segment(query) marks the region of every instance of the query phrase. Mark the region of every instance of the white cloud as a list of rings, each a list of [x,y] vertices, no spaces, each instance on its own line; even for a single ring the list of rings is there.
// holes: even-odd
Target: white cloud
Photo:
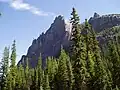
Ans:
[[[42,11],[38,8],[34,6],[29,4],[30,3],[24,3],[23,0],[0,0],[0,2],[4,2],[9,4],[10,6],[11,7],[17,10],[24,11],[28,11],[32,13],[33,14],[40,16],[50,16],[48,15],[54,16],[55,14],[50,12],[46,12]]]

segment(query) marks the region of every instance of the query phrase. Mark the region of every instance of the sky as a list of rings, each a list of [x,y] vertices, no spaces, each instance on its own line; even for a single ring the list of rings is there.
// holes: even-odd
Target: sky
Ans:
[[[0,11],[2,14],[2,16],[0,18],[0,59],[2,56],[2,54],[5,46],[11,46],[14,39],[15,41],[16,39],[17,55],[17,61],[19,61],[22,55],[26,54],[29,46],[32,44],[32,40],[38,37],[41,33],[46,31],[50,26],[56,16],[61,15],[63,15],[65,19],[69,20],[72,7],[75,7],[80,17],[80,21],[83,22],[86,18],[89,19],[92,15],[93,17],[94,12],[96,12],[101,15],[106,14],[120,14],[120,4],[119,6],[120,0],[0,0]]]

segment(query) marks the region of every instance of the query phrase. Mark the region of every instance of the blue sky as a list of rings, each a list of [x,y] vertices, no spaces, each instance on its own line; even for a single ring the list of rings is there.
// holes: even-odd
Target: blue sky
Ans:
[[[28,48],[31,44],[33,39],[37,38],[41,33],[46,31],[49,27],[50,25],[53,21],[55,17],[56,16],[60,14],[64,16],[66,18],[64,19],[69,19],[72,7],[75,7],[78,12],[79,16],[80,16],[81,22],[83,22],[85,18],[89,18],[89,17],[93,16],[93,13],[96,12],[100,14],[100,15],[105,14],[116,13],[120,13],[120,4],[119,6],[120,1],[118,0],[0,0],[0,11],[2,12],[2,16],[0,18],[0,58],[2,55],[2,53],[5,46],[11,46],[12,42],[15,38],[17,46],[17,59],[19,60],[22,55],[27,53],[27,50]]]

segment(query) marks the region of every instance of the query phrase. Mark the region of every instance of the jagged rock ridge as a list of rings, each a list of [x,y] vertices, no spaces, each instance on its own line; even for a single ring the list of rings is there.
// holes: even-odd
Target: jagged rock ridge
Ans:
[[[89,19],[89,22],[97,32],[99,32],[103,30],[104,29],[111,28],[111,27],[120,25],[120,14],[112,14],[104,15],[100,16],[99,14],[95,13],[94,12],[94,16]]]

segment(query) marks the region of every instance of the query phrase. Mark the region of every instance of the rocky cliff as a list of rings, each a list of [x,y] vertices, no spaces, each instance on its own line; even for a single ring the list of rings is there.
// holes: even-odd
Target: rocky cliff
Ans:
[[[66,50],[67,50],[70,44],[70,41],[69,41],[71,34],[71,27],[72,27],[70,23],[68,21],[66,22],[63,17],[64,16],[60,16],[56,17],[54,21],[51,25],[49,29],[44,33],[41,34],[37,39],[33,40],[32,45],[29,47],[27,55],[23,55],[21,59],[18,64],[19,65],[20,63],[25,64],[25,61],[28,56],[29,64],[31,67],[35,67],[37,63],[38,59],[38,58],[41,54],[43,62],[43,66],[45,63],[45,59],[50,56],[54,56],[55,57],[59,56],[60,50],[62,45]],[[113,14],[100,16],[99,14],[95,13],[94,16],[89,19],[89,22],[93,27],[96,31],[97,32],[99,32],[103,30],[103,29],[110,28],[114,26],[116,26],[120,25],[120,15],[118,14]],[[97,37],[100,42],[101,42],[104,40],[100,37]]]
[[[111,28],[111,27],[120,25],[120,14],[112,14],[104,15],[100,16],[99,14],[95,13],[94,12],[94,16],[89,19],[89,22],[97,32],[99,32],[103,30],[104,29]]]
[[[45,32],[47,33],[42,33],[37,39],[33,40],[32,45],[29,47],[27,55],[23,55],[21,59],[18,64],[23,63],[21,64],[25,64],[26,57],[30,58],[29,59],[29,63],[31,67],[35,67],[37,63],[38,57],[41,55],[42,56],[43,64],[45,64],[45,59],[49,56],[55,56],[55,57],[59,56],[59,53],[62,45],[66,50],[70,44],[69,43],[71,42],[69,42],[71,31],[71,24],[67,21],[64,20],[63,16],[59,16],[57,17],[56,17],[54,21],[51,25],[50,28]]]

